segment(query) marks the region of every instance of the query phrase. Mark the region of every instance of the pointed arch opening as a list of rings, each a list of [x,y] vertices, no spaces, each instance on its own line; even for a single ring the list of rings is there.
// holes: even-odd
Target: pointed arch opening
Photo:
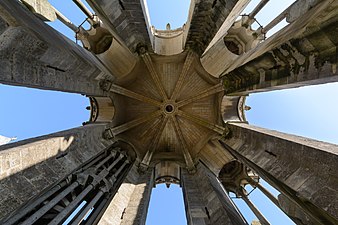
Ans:
[[[185,209],[184,204],[182,189],[180,186],[175,184],[170,186],[169,189],[164,183],[156,185],[155,189],[153,187],[152,194],[150,200],[147,218],[146,221],[146,225],[155,225],[159,224],[163,225],[182,224],[187,224],[185,213]]]

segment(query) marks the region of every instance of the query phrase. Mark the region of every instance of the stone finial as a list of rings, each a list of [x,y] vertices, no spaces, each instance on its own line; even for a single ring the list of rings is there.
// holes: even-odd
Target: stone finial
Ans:
[[[170,23],[167,23],[166,28],[166,30],[171,30],[171,28]]]
[[[166,182],[165,184],[167,188],[170,188],[171,183],[170,182]]]
[[[251,110],[251,107],[246,105],[245,104],[244,110],[247,111]]]

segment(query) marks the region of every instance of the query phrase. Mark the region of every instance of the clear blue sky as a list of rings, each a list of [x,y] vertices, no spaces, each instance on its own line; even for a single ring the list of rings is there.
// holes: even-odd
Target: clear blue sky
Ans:
[[[338,144],[338,121],[336,117],[338,113],[338,105],[334,100],[338,93],[338,83],[265,93],[255,94],[247,98],[247,104],[253,108],[247,114],[247,120],[252,124],[289,133],[305,136]],[[0,100],[2,104],[0,112],[0,135],[17,136],[19,140],[42,135],[79,126],[89,118],[89,113],[85,108],[89,103],[88,99],[81,95],[8,86],[0,84]],[[185,225],[186,222],[181,188],[173,184],[169,190],[162,184],[153,189],[147,220],[147,225]],[[147,0],[151,18],[151,24],[158,29],[165,29],[165,25],[169,22],[172,28],[180,27],[186,22],[189,0]],[[287,225],[292,223],[272,209],[273,205],[260,194],[257,189],[250,195],[251,199],[264,214],[273,225]],[[50,2],[77,25],[86,18],[74,5],[71,0],[66,1],[52,0]],[[260,23],[266,24],[293,1],[289,0],[280,1],[276,0],[271,0],[269,4],[257,17]],[[240,200],[236,200],[236,202],[243,211],[247,220],[251,222],[254,216]],[[74,40],[74,34],[57,21],[52,24],[63,33]],[[254,0],[249,6],[246,12],[251,10],[259,0]]]

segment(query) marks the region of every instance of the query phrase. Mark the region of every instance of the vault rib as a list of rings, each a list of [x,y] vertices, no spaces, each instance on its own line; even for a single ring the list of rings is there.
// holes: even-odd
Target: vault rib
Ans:
[[[196,170],[195,166],[194,165],[193,161],[188,149],[187,150],[187,145],[184,139],[183,134],[181,130],[177,121],[177,118],[172,118],[173,124],[174,124],[174,128],[182,147],[182,152],[184,157],[185,163],[186,161],[187,168],[190,173],[194,173]]]
[[[111,129],[111,130],[114,135],[115,136],[126,131],[139,125],[152,119],[154,119],[160,116],[163,113],[160,111],[156,111],[148,115],[146,115],[144,116],[133,120],[116,127],[112,128]]]
[[[164,100],[167,100],[168,98],[163,86],[160,79],[153,62],[149,54],[148,53],[144,53],[146,54],[141,55],[143,60],[146,65],[153,80],[157,88]]]
[[[143,158],[141,163],[140,166],[140,170],[142,171],[146,171],[150,163],[159,141],[165,127],[168,121],[168,117],[165,117],[160,125],[159,130],[156,135],[149,147],[148,151],[147,152]]]
[[[195,58],[195,53],[194,53],[191,51],[189,51],[185,60],[182,70],[180,74],[177,82],[175,88],[171,97],[172,100],[176,100],[180,92],[184,82],[186,75],[187,75],[192,63]]]
[[[212,95],[216,94],[216,93],[224,91],[224,88],[222,84],[220,83],[218,84],[213,86],[207,89],[202,92],[199,93],[193,97],[179,101],[177,104],[177,107],[181,107],[185,105],[189,104],[195,101],[209,96]]]
[[[120,86],[113,84],[110,90],[111,92],[115,93],[132,98],[138,100],[142,102],[148,103],[156,106],[161,107],[161,103],[153,99],[137,93],[129,90]]]
[[[217,133],[220,133],[218,134],[223,135],[226,130],[227,129],[223,127],[216,124],[211,123],[208,121],[202,118],[195,116],[192,115],[188,113],[184,112],[180,110],[178,110],[177,115],[189,120],[197,124],[214,131]]]

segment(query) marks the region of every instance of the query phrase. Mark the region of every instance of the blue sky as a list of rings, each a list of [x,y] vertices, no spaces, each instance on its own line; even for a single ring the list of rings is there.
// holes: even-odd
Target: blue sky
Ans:
[[[336,117],[338,113],[338,105],[334,100],[338,93],[338,83],[330,84],[256,94],[251,95],[247,98],[247,102],[252,108],[247,114],[247,119],[251,124],[338,144],[338,121]],[[12,137],[17,136],[19,140],[42,135],[79,126],[89,118],[89,112],[85,109],[89,104],[89,100],[82,95],[7,86],[0,84],[0,101],[2,105],[0,112],[0,135]],[[173,224],[182,225],[186,224],[181,188],[173,184],[169,190],[162,184],[153,189],[147,220],[147,225],[160,225]],[[172,29],[182,26],[186,22],[189,0],[147,0],[152,24],[158,29],[165,29],[166,23],[170,23]],[[271,209],[273,205],[263,198],[260,192],[256,189],[249,197],[264,214],[272,224],[283,225],[293,224]],[[294,1],[289,0],[281,1],[271,0],[257,17],[260,23],[266,24],[289,4]],[[77,25],[86,18],[78,9],[75,13],[76,8],[71,1],[52,0],[51,3]],[[54,26],[67,36],[74,40],[74,34],[58,22],[53,22]],[[235,200],[250,223],[254,217],[240,200]],[[259,1],[255,0],[248,7],[248,13]]]

